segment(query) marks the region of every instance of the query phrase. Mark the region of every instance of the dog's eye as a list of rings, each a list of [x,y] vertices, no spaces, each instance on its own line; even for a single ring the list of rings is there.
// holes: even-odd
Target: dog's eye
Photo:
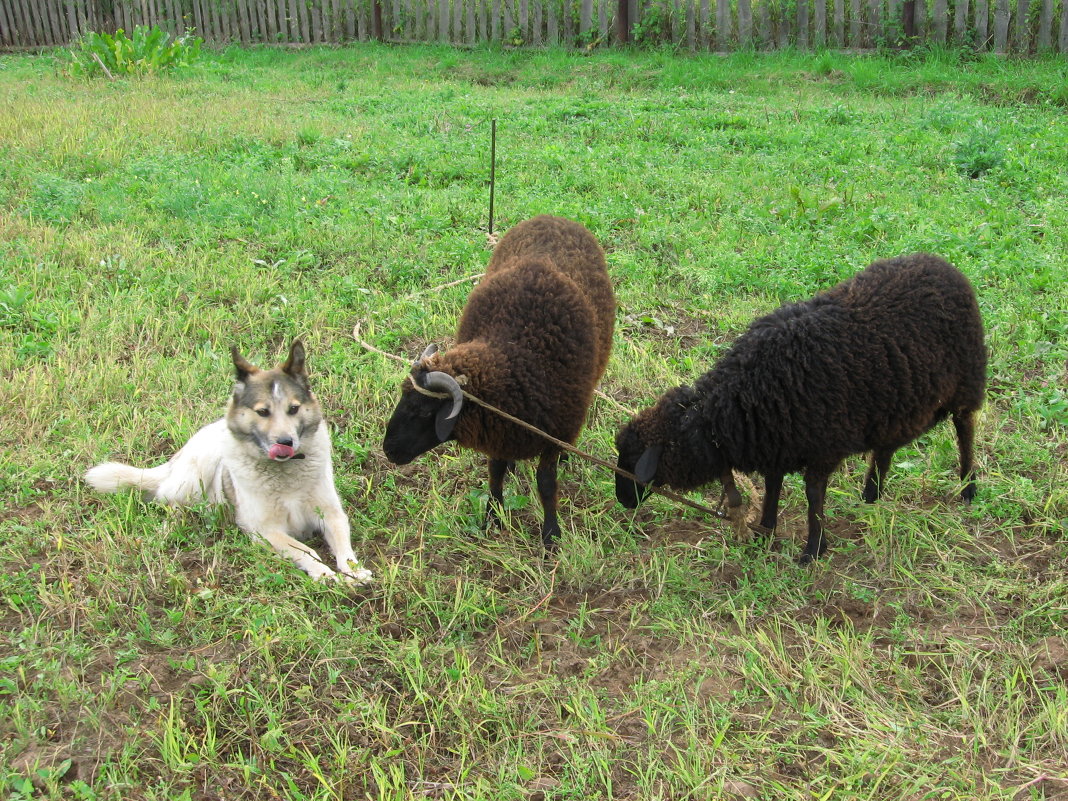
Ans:
[[[270,409],[265,407],[263,408],[256,409],[256,413],[261,417],[265,418],[270,416]]]
[[[291,405],[288,410],[288,414],[292,416],[298,413],[300,406],[298,405]]]

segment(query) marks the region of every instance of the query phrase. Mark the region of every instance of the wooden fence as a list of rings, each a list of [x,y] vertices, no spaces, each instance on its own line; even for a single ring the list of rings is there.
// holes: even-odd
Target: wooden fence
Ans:
[[[82,33],[157,24],[176,34],[190,27],[210,44],[239,43],[312,44],[374,39],[398,42],[441,42],[467,46],[489,41],[510,45],[588,47],[626,43],[673,43],[692,50],[772,49],[785,47],[862,49],[930,42],[1006,53],[1027,54],[1049,51],[1068,53],[1068,0],[0,0],[0,49],[66,45]]]

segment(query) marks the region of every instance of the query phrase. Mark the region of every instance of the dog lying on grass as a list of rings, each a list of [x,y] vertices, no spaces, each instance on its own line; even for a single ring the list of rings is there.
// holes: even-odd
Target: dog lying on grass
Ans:
[[[140,489],[147,498],[167,505],[187,505],[203,502],[232,505],[237,525],[255,538],[261,538],[314,578],[367,582],[373,578],[371,572],[360,567],[351,545],[349,524],[333,482],[330,436],[318,402],[310,389],[302,343],[294,340],[286,363],[272,370],[260,370],[231,348],[237,380],[224,417],[200,429],[166,464],[144,470],[112,461],[89,469],[84,479],[99,492],[116,492],[125,488]],[[315,551],[297,538],[320,532],[335,556],[337,573],[321,560]]]

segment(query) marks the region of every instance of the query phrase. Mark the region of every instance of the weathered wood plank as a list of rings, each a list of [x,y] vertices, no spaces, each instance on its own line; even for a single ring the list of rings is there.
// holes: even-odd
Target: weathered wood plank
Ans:
[[[743,47],[751,46],[753,39],[753,24],[751,0],[737,0],[737,11],[738,15],[737,30],[737,36],[738,44]],[[825,0],[817,0],[820,2],[825,2]]]
[[[914,34],[922,41],[927,34],[928,29],[927,20],[927,0],[916,0],[913,19],[914,23]]]
[[[812,31],[812,40],[815,47],[821,48],[827,45],[826,0],[813,0]]]
[[[996,0],[994,16],[994,48],[996,52],[1001,53],[1007,52],[1008,48],[1010,13],[1010,0]]]
[[[968,31],[967,26],[969,7],[969,0],[956,0],[954,11],[953,36],[955,44],[963,46],[966,42]]]
[[[797,7],[797,46],[803,50],[808,48],[809,44],[809,7],[808,0],[798,0]]]
[[[718,51],[725,51],[729,49],[731,30],[731,13],[730,0],[716,0],[716,15],[715,48]]]
[[[989,31],[989,0],[975,0],[975,17],[976,45],[978,49],[984,50],[989,49],[991,43]]]
[[[1053,14],[1053,0],[1042,0],[1041,5],[1038,24],[1038,29],[1036,35],[1036,47],[1039,52],[1050,51],[1052,44]]]
[[[933,0],[931,24],[931,39],[938,44],[945,44],[946,42],[948,19],[948,13],[946,0]]]
[[[834,0],[833,9],[833,20],[831,28],[831,44],[835,47],[844,47],[845,43],[845,9],[844,0]]]
[[[1068,54],[1068,1],[1062,0],[1059,32],[1058,41],[1058,51],[1063,54]]]
[[[862,24],[861,0],[850,0],[849,47],[857,49],[862,47]]]
[[[1028,10],[1030,4],[1030,0],[1018,0],[1015,18],[1014,39],[1014,45],[1016,52],[1023,54],[1028,52],[1029,36],[1028,24],[1029,20]]]
[[[558,10],[556,0],[550,0],[547,4],[546,37],[547,42],[551,47],[559,44]]]

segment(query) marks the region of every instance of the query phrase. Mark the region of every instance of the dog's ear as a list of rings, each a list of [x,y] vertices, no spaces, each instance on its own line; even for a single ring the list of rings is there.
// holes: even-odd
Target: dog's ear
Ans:
[[[308,378],[306,370],[306,357],[303,345],[300,340],[294,340],[291,346],[287,361],[282,366],[281,370],[307,389],[308,384]]]
[[[259,368],[253,365],[244,358],[239,352],[236,346],[231,346],[231,354],[235,370],[237,382],[244,383],[249,376],[259,372]]]

